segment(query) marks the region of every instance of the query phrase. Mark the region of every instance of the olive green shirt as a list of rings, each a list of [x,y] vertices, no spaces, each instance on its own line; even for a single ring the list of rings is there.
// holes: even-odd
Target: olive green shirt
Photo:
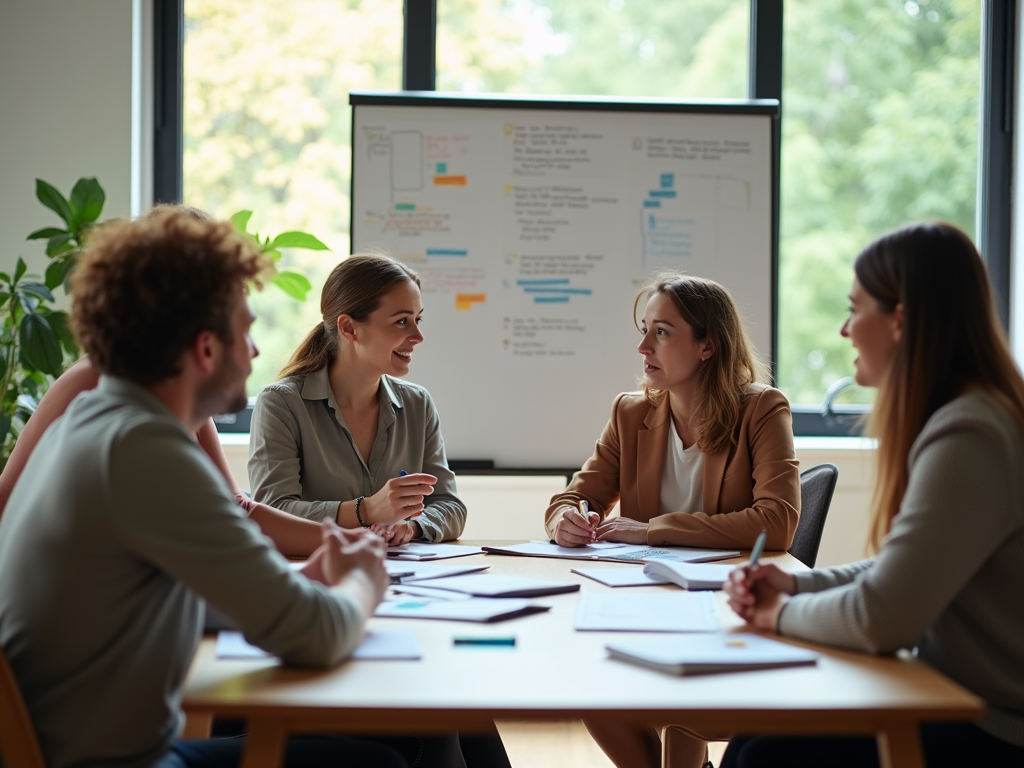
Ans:
[[[326,367],[312,373],[290,376],[268,386],[258,395],[252,418],[248,472],[253,499],[317,522],[325,517],[335,518],[342,502],[373,495],[403,470],[410,474],[422,472],[438,477],[433,494],[427,497],[424,512],[417,519],[425,539],[434,542],[459,538],[465,524],[466,508],[457,495],[455,477],[447,463],[438,415],[428,392],[423,387],[387,376],[381,376],[378,429],[368,460],[364,461],[338,408],[330,386]]]
[[[179,707],[182,684],[201,635],[204,598],[243,632],[249,641],[295,664],[322,666],[340,662],[361,639],[360,608],[339,590],[331,590],[296,573],[235,502],[223,478],[179,420],[150,392],[129,382],[104,376],[95,390],[81,394],[42,436],[14,489],[0,523],[0,642],[26,703],[48,767],[111,766],[142,768],[156,764],[181,732],[184,719]]]

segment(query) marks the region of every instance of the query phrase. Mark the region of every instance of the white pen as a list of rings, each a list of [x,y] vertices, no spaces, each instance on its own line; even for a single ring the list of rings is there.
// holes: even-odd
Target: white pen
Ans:
[[[589,506],[587,500],[580,500],[577,505],[578,511],[588,526],[590,525],[589,516]]]

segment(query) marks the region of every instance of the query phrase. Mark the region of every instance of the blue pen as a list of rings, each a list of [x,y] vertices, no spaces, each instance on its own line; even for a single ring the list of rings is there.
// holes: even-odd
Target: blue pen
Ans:
[[[404,470],[400,470],[399,476],[407,476],[408,474],[408,472],[403,469]]]

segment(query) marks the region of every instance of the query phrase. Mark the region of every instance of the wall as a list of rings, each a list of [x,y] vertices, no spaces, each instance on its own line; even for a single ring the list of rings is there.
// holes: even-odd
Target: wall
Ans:
[[[820,547],[817,565],[824,566],[860,560],[864,558],[870,497],[873,485],[875,451],[865,447],[866,441],[845,438],[837,439],[797,438],[797,454],[802,470],[825,462],[835,464],[841,471]],[[564,478],[547,476],[526,477],[462,476],[458,480],[459,494],[470,511],[463,539],[542,539],[545,535],[542,526],[543,511],[552,495],[564,489]],[[221,435],[234,477],[246,488],[247,435]]]
[[[33,273],[42,274],[47,262],[41,242],[25,243],[25,236],[36,228],[58,224],[58,218],[35,200],[35,178],[45,179],[67,195],[78,177],[95,176],[108,193],[104,217],[128,216],[130,207],[132,100],[132,0],[91,0],[82,3],[65,0],[4,0],[0,36],[0,141],[0,271],[12,270],[18,256],[24,257]]]

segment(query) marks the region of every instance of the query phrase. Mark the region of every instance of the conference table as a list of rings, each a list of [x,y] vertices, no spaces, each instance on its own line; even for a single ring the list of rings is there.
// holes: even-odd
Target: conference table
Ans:
[[[280,765],[286,736],[293,733],[416,734],[489,731],[492,720],[609,720],[621,723],[677,723],[700,733],[875,735],[883,768],[920,768],[923,764],[918,731],[921,721],[975,720],[984,710],[982,701],[911,655],[880,657],[785,640],[821,652],[816,666],[680,677],[608,658],[606,643],[651,633],[579,632],[572,627],[580,592],[533,598],[552,610],[493,624],[407,619],[373,618],[370,629],[414,629],[424,654],[420,661],[349,661],[327,671],[283,667],[276,659],[230,660],[216,658],[213,638],[204,638],[190,671],[181,704],[188,718],[186,736],[203,735],[213,717],[247,719],[249,736],[242,768],[269,768]],[[570,572],[574,566],[639,567],[634,565],[486,554],[437,563],[485,563],[491,572],[578,583],[584,591],[607,591],[612,588]],[[516,637],[515,647],[453,645],[454,635]],[[749,630],[725,605],[724,593],[716,593],[723,631]],[[806,568],[788,553],[766,553],[764,557],[791,571]],[[623,587],[615,591],[677,589],[673,586]]]

